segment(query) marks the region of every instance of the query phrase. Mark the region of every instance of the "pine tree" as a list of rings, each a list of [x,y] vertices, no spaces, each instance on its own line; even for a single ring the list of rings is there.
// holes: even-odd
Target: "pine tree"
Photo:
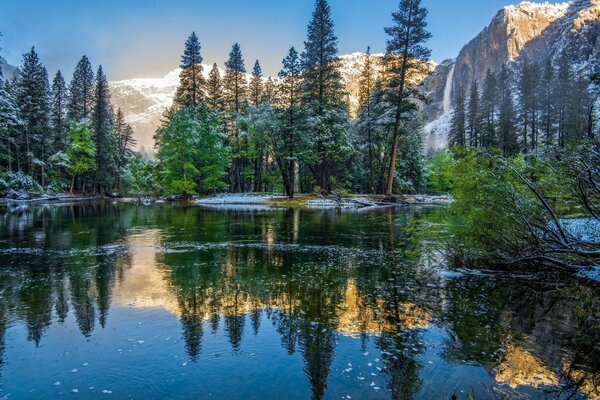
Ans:
[[[361,130],[362,136],[366,136],[365,140],[367,148],[367,166],[368,170],[367,183],[368,192],[375,193],[374,166],[374,154],[373,133],[374,129],[373,114],[373,93],[375,82],[375,72],[373,68],[370,47],[367,47],[364,66],[361,72],[359,80],[359,110],[358,115],[359,129]]]
[[[263,171],[265,163],[266,143],[266,139],[265,130],[261,129],[252,129],[251,146],[251,151],[247,152],[247,156],[254,159],[253,192],[263,192]],[[253,108],[251,113],[261,113],[260,107],[263,103],[263,91],[262,70],[258,60],[255,62],[249,87],[249,100]]]
[[[337,47],[338,39],[334,32],[334,25],[332,20],[330,7],[326,0],[317,0],[308,28],[307,39],[304,44],[305,49],[302,55],[303,79],[303,90],[305,101],[310,107],[315,109],[317,115],[321,115],[328,104],[339,102],[343,95],[341,77],[338,68],[338,51]]]
[[[552,145],[555,141],[554,133],[555,117],[554,94],[554,69],[552,59],[549,58],[543,72],[541,83],[539,87],[538,96],[540,100],[540,111],[541,109],[540,120],[544,134],[544,141],[546,145]]]
[[[498,135],[501,143],[501,147],[504,155],[508,156],[512,155],[518,151],[518,147],[515,129],[515,112],[509,74],[507,66],[503,65],[498,78],[499,109],[498,118]]]
[[[206,83],[203,74],[203,68],[202,64],[203,59],[201,55],[201,45],[194,31],[186,40],[184,53],[181,58],[180,68],[182,69],[180,75],[180,83],[176,92],[174,102],[180,107],[186,107],[188,106],[195,107],[203,102]]]
[[[274,153],[282,178],[286,193],[291,200],[294,196],[296,181],[296,169],[298,158],[296,153],[300,141],[298,124],[300,123],[301,97],[301,64],[298,52],[292,47],[289,51],[288,55],[283,61],[283,68],[278,75],[281,80],[279,88],[279,103],[280,103],[278,128],[272,142]]]
[[[226,132],[229,137],[232,153],[231,190],[235,193],[244,191],[244,187],[243,170],[246,160],[242,159],[242,155],[244,148],[244,141],[239,135],[238,121],[241,115],[245,112],[247,103],[246,99],[247,91],[247,84],[245,76],[246,71],[243,57],[239,43],[234,43],[227,62],[225,63],[226,69],[224,80],[224,89]]]
[[[247,84],[245,76],[246,70],[244,61],[241,49],[238,43],[234,43],[227,62],[225,63],[226,69],[224,80],[225,100],[230,112],[237,115],[241,113],[245,107],[247,91]]]
[[[0,80],[0,139],[1,147],[5,149],[2,153],[2,166],[6,166],[9,171],[15,171],[15,163],[18,170],[20,170],[19,151],[17,137],[21,130],[21,121],[19,120],[18,109],[13,86],[7,81]]]
[[[68,167],[68,171],[72,177],[71,179],[70,192],[73,193],[77,178],[96,169],[96,147],[93,138],[93,132],[89,129],[89,125],[86,123],[84,124],[73,124],[70,128],[67,137],[67,154],[69,162]],[[85,192],[85,185],[82,181],[81,190]]]
[[[564,53],[560,56],[557,76],[553,90],[554,94],[554,101],[557,118],[557,141],[559,146],[565,146],[567,142],[568,122],[568,115],[570,104],[572,85],[574,80],[573,75],[568,57],[566,53]]]
[[[408,98],[407,87],[407,79],[411,71],[422,68],[425,61],[429,59],[431,51],[423,45],[432,35],[426,31],[427,9],[421,7],[421,0],[401,0],[397,12],[392,13],[393,26],[384,29],[389,36],[386,53],[388,61],[388,75],[387,88],[393,97],[395,119],[391,141],[392,145],[390,151],[390,161],[385,194],[389,196],[393,196],[393,187],[397,158],[398,145],[401,129],[403,112],[407,109],[406,103]]]
[[[119,107],[114,118],[114,134],[116,135],[117,145],[117,150],[116,165],[114,181],[116,182],[115,187],[119,191],[121,182],[120,177],[124,172],[129,160],[132,155],[132,148],[136,143],[135,139],[133,136],[133,130],[130,125],[126,123],[124,114]]]
[[[208,76],[206,88],[206,103],[209,109],[216,111],[223,111],[224,102],[223,95],[223,85],[219,70],[217,64],[215,63],[212,68]]]
[[[596,118],[596,106],[600,97],[600,72],[595,72],[590,76],[591,88],[590,98],[588,106],[587,131],[587,139],[591,141],[595,140],[596,136],[595,130]]]
[[[460,85],[454,90],[454,108],[452,118],[449,140],[449,143],[453,146],[458,146],[462,147],[466,146],[467,142],[466,134],[467,130],[466,101],[464,87]]]
[[[317,0],[313,14],[307,30],[307,39],[304,44],[305,48],[301,58],[303,70],[303,99],[306,110],[306,120],[304,126],[310,134],[305,160],[307,166],[311,172],[318,187],[327,193],[331,192],[337,182],[342,180],[341,175],[345,173],[347,169],[342,166],[345,160],[346,141],[345,130],[348,118],[347,108],[343,101],[344,96],[340,73],[338,69],[337,42],[329,5],[326,0]]]
[[[480,147],[492,147],[497,146],[496,122],[497,102],[497,81],[495,76],[489,69],[484,81],[480,105],[480,118],[481,124]]]
[[[476,148],[480,146],[480,126],[479,119],[480,115],[479,112],[479,88],[477,82],[473,81],[471,85],[468,102],[467,111],[467,142],[469,146]]]
[[[162,166],[161,179],[167,194],[188,195],[211,192],[226,187],[223,181],[229,162],[229,148],[222,145],[222,135],[219,128],[219,123],[204,106],[193,108],[186,108],[168,111],[164,125],[158,130],[155,136],[155,140],[158,151],[157,156]]]
[[[72,80],[69,87],[69,101],[67,107],[67,118],[74,123],[89,118],[92,111],[94,98],[94,74],[88,58],[84,55],[78,63],[74,72]]]
[[[116,166],[117,147],[113,129],[113,114],[112,107],[110,103],[110,96],[108,82],[101,65],[96,75],[96,84],[94,92],[94,97],[93,108],[91,118],[91,128],[94,134],[94,140],[96,147],[96,163],[97,167],[94,177],[93,191],[97,193],[104,193],[112,188],[114,173]]]
[[[249,94],[251,104],[256,105],[262,102],[263,98],[263,89],[262,70],[258,60],[256,60],[253,70],[252,75],[251,82],[250,80]]]
[[[66,85],[63,77],[59,69],[53,80],[51,94],[51,115],[50,120],[53,133],[53,144],[55,152],[64,152],[66,149],[66,136],[68,129],[68,125],[66,121],[68,94]]]
[[[538,95],[541,76],[541,70],[538,64],[525,58],[522,63],[519,85],[519,100],[521,112],[522,138],[522,147],[525,149],[535,149],[538,144],[539,135],[538,130],[539,108],[540,108]]]
[[[27,174],[34,176],[33,165],[40,167],[39,176],[41,184],[45,186],[45,165],[49,141],[49,85],[47,71],[40,61],[33,47],[29,52],[24,55],[19,78],[17,82],[16,101],[19,112],[19,117],[23,125],[25,157],[24,162]]]
[[[2,66],[0,63],[0,84],[2,79],[3,77],[3,73]],[[0,34],[0,40],[2,36],[2,35],[1,31]],[[0,47],[0,54],[2,50],[2,47]]]
[[[269,77],[265,83],[263,93],[263,97],[262,101],[268,104],[270,104],[274,103],[276,90],[277,88],[275,83],[271,77]]]

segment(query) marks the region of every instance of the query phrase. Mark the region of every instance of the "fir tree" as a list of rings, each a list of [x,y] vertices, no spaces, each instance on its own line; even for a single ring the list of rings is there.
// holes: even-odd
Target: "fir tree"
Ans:
[[[541,109],[540,120],[544,135],[544,141],[546,145],[550,145],[555,142],[554,127],[555,123],[554,80],[555,75],[552,60],[549,58],[543,72],[541,83],[539,87],[538,96],[540,100],[540,111]]]
[[[502,151],[505,156],[509,156],[512,155],[518,151],[518,147],[515,130],[515,112],[509,74],[507,66],[503,65],[498,78],[499,109],[498,118],[498,135],[500,139]]]
[[[1,155],[3,159],[2,165],[7,167],[8,171],[14,171],[15,169],[20,170],[20,161],[18,156],[19,152],[18,143],[16,139],[21,127],[21,123],[19,119],[18,110],[16,99],[14,94],[15,90],[9,82],[0,80],[0,142],[5,150]]]
[[[1,82],[1,81],[3,77],[3,72],[1,62],[0,65],[0,84]],[[2,37],[2,34],[0,31],[0,41]],[[0,47],[0,54],[2,50],[2,47]]]
[[[596,105],[600,97],[600,72],[596,72],[590,76],[591,88],[591,94],[588,107],[587,134],[587,140],[593,141],[596,137],[595,133],[596,113]]]
[[[224,80],[225,100],[231,113],[237,115],[243,111],[245,105],[247,92],[247,85],[245,75],[246,71],[245,64],[241,50],[240,45],[235,42],[229,55],[229,59],[225,64],[226,70]]]
[[[326,0],[317,0],[308,29],[304,52],[302,56],[303,78],[303,98],[306,110],[307,119],[305,125],[306,131],[310,133],[307,152],[305,157],[306,165],[310,170],[318,187],[327,193],[332,191],[336,182],[341,180],[339,174],[344,173],[345,169],[342,164],[345,160],[344,152],[346,148],[345,137],[345,128],[347,121],[347,109],[343,101],[343,92],[337,59],[337,39],[330,13],[330,8]]]
[[[523,131],[522,138],[522,145],[524,149],[535,149],[538,144],[538,139],[539,99],[539,86],[541,78],[541,70],[538,64],[530,62],[526,57],[522,64],[519,86],[519,93],[521,113],[521,122]]]
[[[33,165],[39,166],[39,178],[43,187],[45,183],[45,170],[46,154],[49,141],[49,85],[47,72],[33,47],[29,52],[24,55],[19,78],[17,82],[16,98],[19,114],[23,127],[25,155],[24,164],[26,168],[25,172],[34,177]]]
[[[462,147],[466,146],[467,142],[466,134],[467,130],[466,101],[464,88],[461,84],[454,90],[454,107],[449,138],[449,143],[453,146],[458,146]]]
[[[303,77],[303,90],[306,103],[316,110],[317,114],[321,114],[327,104],[340,101],[342,97],[342,85],[337,63],[338,51],[337,47],[338,39],[334,32],[334,25],[332,20],[330,7],[326,0],[317,0],[308,28],[307,39],[304,44],[305,49],[302,55]]]
[[[268,104],[272,104],[275,100],[275,93],[277,88],[275,83],[271,77],[269,77],[265,83],[263,93],[263,97],[262,101]]]
[[[250,83],[249,91],[249,95],[251,104],[256,105],[262,102],[263,98],[263,91],[262,70],[258,60],[256,60],[254,66]]]
[[[361,72],[359,80],[359,101],[358,124],[365,141],[367,149],[367,169],[368,167],[367,184],[368,190],[371,194],[375,192],[374,167],[374,156],[373,133],[374,129],[373,112],[373,93],[375,82],[375,72],[373,68],[370,47],[367,47],[364,66]]]
[[[394,115],[395,113],[393,132],[391,140],[392,144],[390,151],[390,161],[385,194],[390,197],[393,193],[393,185],[395,173],[399,138],[401,131],[403,113],[408,108],[406,104],[408,98],[407,87],[407,78],[412,70],[422,68],[423,62],[429,59],[431,51],[423,45],[432,35],[426,31],[427,9],[421,7],[421,0],[401,0],[397,12],[392,13],[393,25],[384,29],[389,37],[387,44],[388,75],[387,88],[393,97],[392,102],[395,106]]]
[[[238,120],[246,108],[247,85],[245,76],[246,70],[242,53],[239,44],[235,43],[232,48],[227,62],[225,63],[226,69],[224,80],[224,91],[226,131],[229,137],[232,153],[231,190],[236,193],[244,190],[243,170],[246,160],[242,159],[242,155],[244,148],[244,140],[239,135]]]
[[[479,90],[478,85],[475,80],[471,85],[468,103],[467,118],[467,132],[468,130],[467,139],[468,145],[476,148],[480,146],[480,123],[479,116],[480,118],[479,107]]]
[[[480,144],[481,147],[493,147],[497,145],[496,124],[497,100],[497,81],[495,76],[489,69],[485,78],[481,97],[480,110],[481,129]]]
[[[73,193],[75,189],[76,179],[93,170],[96,169],[96,147],[93,138],[93,132],[89,129],[89,125],[85,124],[73,124],[69,130],[67,137],[67,154],[69,162],[68,167],[68,171],[71,175],[71,179],[70,192]],[[82,181],[81,188],[85,192],[85,185]]]
[[[66,136],[68,129],[68,125],[66,121],[68,94],[66,85],[63,77],[59,69],[53,80],[51,94],[51,115],[50,120],[53,133],[53,144],[55,152],[64,152],[66,149]]]
[[[573,75],[567,54],[563,53],[560,57],[559,62],[557,78],[553,89],[554,95],[554,101],[557,119],[557,141],[559,146],[565,146],[567,142],[569,119],[568,114],[570,106],[571,95],[573,80],[574,82]]]
[[[281,80],[279,91],[279,101],[280,105],[279,114],[279,122],[277,132],[272,142],[274,153],[282,178],[286,193],[291,200],[294,196],[296,181],[296,169],[298,158],[296,153],[299,142],[299,130],[301,103],[301,74],[302,70],[298,52],[292,47],[289,51],[288,55],[283,61],[283,68],[278,75]]]
[[[185,108],[178,110],[170,110],[167,115],[165,123],[157,132],[155,136],[155,142],[158,149],[157,157],[161,164],[161,180],[167,194],[189,195],[212,192],[227,187],[223,181],[229,162],[229,148],[223,146],[219,123],[205,107],[200,106],[195,108]]]
[[[206,103],[209,109],[216,111],[222,111],[224,103],[223,94],[223,85],[219,70],[217,64],[215,63],[212,68],[208,76],[206,88]]]
[[[195,107],[203,102],[206,83],[203,74],[203,68],[202,64],[203,59],[201,55],[201,46],[197,36],[194,31],[186,40],[184,54],[182,55],[180,67],[182,69],[180,75],[180,83],[177,89],[174,101],[179,107],[185,107],[190,106]]]
[[[113,131],[113,114],[112,107],[110,103],[110,96],[108,82],[101,65],[96,75],[96,84],[94,94],[94,100],[92,114],[90,121],[96,147],[96,161],[97,169],[94,176],[94,181],[93,190],[98,193],[104,193],[112,188],[112,180],[116,166],[116,153],[117,149],[116,142]]]
[[[125,171],[128,161],[132,155],[132,147],[136,142],[133,136],[133,130],[130,125],[125,122],[125,117],[120,107],[118,109],[114,118],[114,134],[116,135],[117,145],[117,151],[115,175],[114,179],[115,183],[115,188],[119,190],[121,185],[121,176]]]
[[[88,58],[84,55],[78,63],[74,72],[72,80],[69,87],[69,99],[67,109],[67,116],[70,121],[78,122],[85,119],[89,118],[92,111],[94,99],[94,74]]]

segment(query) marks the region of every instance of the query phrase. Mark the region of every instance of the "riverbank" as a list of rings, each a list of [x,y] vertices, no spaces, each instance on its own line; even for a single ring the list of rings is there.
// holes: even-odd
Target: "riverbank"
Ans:
[[[63,194],[59,195],[45,195],[37,197],[21,198],[16,199],[12,198],[0,198],[0,206],[4,205],[21,204],[32,204],[48,202],[71,202],[93,200],[101,199],[101,196],[82,196],[74,195]]]
[[[451,197],[447,196],[409,195],[397,197],[395,202],[388,201],[383,196],[371,195],[337,196],[300,195],[292,199],[283,196],[250,194],[225,194],[221,195],[196,199],[193,203],[203,206],[233,206],[237,205],[242,206],[262,206],[296,208],[325,209],[353,209],[375,208],[394,207],[416,205],[446,205],[452,202]]]

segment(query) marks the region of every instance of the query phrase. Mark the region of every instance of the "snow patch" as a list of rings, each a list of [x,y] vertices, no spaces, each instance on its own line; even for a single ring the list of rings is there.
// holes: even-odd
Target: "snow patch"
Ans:
[[[225,195],[219,196],[200,199],[196,201],[196,204],[203,205],[240,205],[263,204],[267,204],[271,202],[272,198],[268,196],[248,195],[235,195]]]
[[[584,279],[588,279],[593,280],[600,283],[600,265],[594,267],[588,268],[579,272],[578,272],[577,276]]]

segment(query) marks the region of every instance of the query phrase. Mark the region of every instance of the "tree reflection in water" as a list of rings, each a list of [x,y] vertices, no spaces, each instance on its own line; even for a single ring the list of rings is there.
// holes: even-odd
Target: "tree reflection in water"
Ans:
[[[591,397],[599,396],[598,291],[569,282],[557,288],[551,276],[544,280],[472,276],[447,279],[428,264],[437,243],[430,226],[444,223],[445,209],[386,210],[363,214],[293,210],[265,212],[208,211],[200,208],[163,205],[147,208],[118,203],[101,202],[75,205],[34,207],[16,212],[6,210],[0,216],[0,351],[4,350],[7,326],[19,320],[27,327],[27,338],[38,346],[53,323],[66,324],[72,314],[81,333],[88,337],[110,326],[110,307],[162,307],[179,318],[186,351],[192,361],[199,362],[206,334],[226,336],[234,353],[243,352],[247,334],[257,336],[263,330],[274,329],[287,355],[301,354],[313,399],[325,398],[335,358],[344,356],[338,348],[339,336],[356,338],[363,353],[372,344],[381,354],[381,371],[392,399],[415,398],[431,389],[428,377],[423,375],[427,347],[422,334],[433,327],[449,332],[441,354],[447,364],[481,365],[504,391],[520,390],[524,387],[566,391],[564,384]]]

